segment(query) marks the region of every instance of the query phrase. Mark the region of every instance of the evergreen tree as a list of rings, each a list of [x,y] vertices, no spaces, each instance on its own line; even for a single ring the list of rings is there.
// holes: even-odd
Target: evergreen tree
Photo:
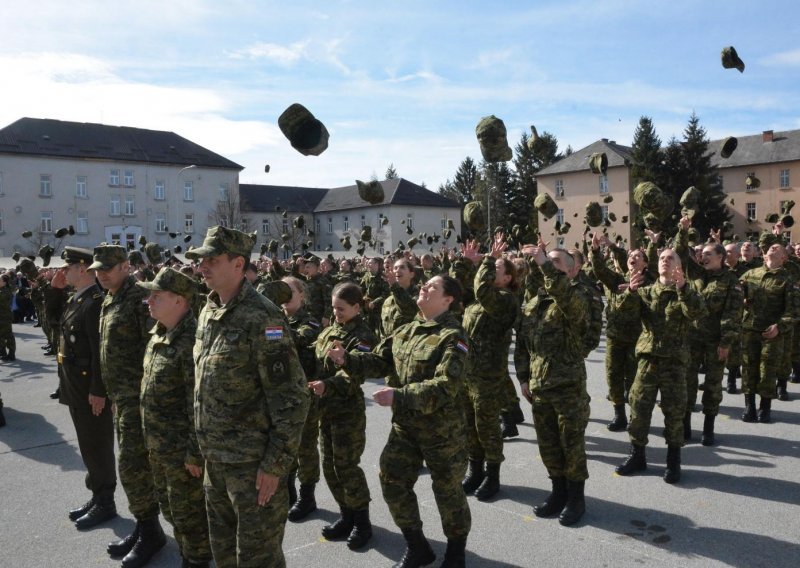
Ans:
[[[632,148],[633,165],[630,172],[635,184],[644,181],[656,182],[663,171],[663,152],[661,148],[661,139],[657,136],[651,117],[642,116],[634,133]]]
[[[385,173],[385,179],[388,180],[396,179],[398,177],[398,173],[394,167],[393,163],[390,163]]]
[[[479,176],[478,169],[471,157],[466,157],[459,166],[452,182],[448,179],[445,183],[439,186],[439,193],[463,205],[474,199],[475,189]]]
[[[487,225],[487,237],[493,235],[496,228],[500,228],[504,232],[509,232],[512,225],[509,220],[515,188],[515,181],[514,176],[507,162],[490,163],[482,162],[481,167],[481,175],[477,193],[484,208]]]

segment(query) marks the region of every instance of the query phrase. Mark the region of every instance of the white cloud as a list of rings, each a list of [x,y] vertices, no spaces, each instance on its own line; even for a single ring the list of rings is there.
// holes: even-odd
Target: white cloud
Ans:
[[[777,67],[791,66],[793,67],[800,66],[800,49],[793,50],[775,53],[764,57],[760,60],[761,65]]]
[[[290,66],[306,56],[306,51],[309,43],[305,41],[303,42],[298,42],[285,46],[272,43],[257,43],[248,47],[232,52],[230,56],[235,59],[265,59],[273,61],[281,65]]]
[[[479,53],[475,62],[466,68],[479,69],[484,69],[510,63],[513,58],[518,57],[518,50],[508,49],[501,50],[487,51]]]

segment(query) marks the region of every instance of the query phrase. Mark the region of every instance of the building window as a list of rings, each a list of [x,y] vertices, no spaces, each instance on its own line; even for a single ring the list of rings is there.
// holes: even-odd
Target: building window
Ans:
[[[166,232],[167,228],[166,217],[165,213],[161,212],[157,212],[155,215],[155,231],[158,233],[162,233]]]
[[[327,233],[329,234],[333,234],[333,222],[332,217],[328,217],[327,222]]]
[[[609,190],[608,187],[608,178],[606,174],[602,174],[599,178],[599,190],[601,194],[607,194]]]
[[[79,198],[87,198],[87,176],[76,176],[76,191],[75,195]]]
[[[86,234],[89,232],[88,219],[88,212],[78,212],[76,218],[76,233],[82,234]]]
[[[112,169],[111,171],[110,169],[109,180],[109,185],[112,186],[119,186],[120,184],[120,180],[119,169]]]
[[[125,195],[125,203],[124,216],[135,216],[135,203],[134,196],[130,195]]]
[[[220,215],[219,218],[219,225],[223,227],[229,227],[228,215]]]
[[[134,174],[133,170],[125,170],[124,173],[124,185],[128,187],[133,187],[134,185]]]
[[[555,185],[555,190],[556,198],[565,198],[565,192],[564,187],[563,180],[556,180]]]
[[[344,231],[348,231],[349,229],[349,220],[348,216],[343,216],[343,229]]]
[[[289,233],[289,222],[288,218],[283,218],[282,221],[282,232],[285,233]]]
[[[267,218],[263,219],[262,218],[261,228],[261,232],[266,235],[269,234],[270,230],[270,220]]]
[[[406,220],[406,224],[409,229],[413,230],[413,213],[409,212],[407,215]]]
[[[316,220],[315,218],[315,234],[318,235],[321,233],[321,221],[318,217]]]
[[[366,225],[366,217],[363,213],[361,216],[361,228],[364,228]]]
[[[154,200],[165,200],[165,182],[162,180],[156,180],[154,188]]]
[[[747,220],[751,221],[755,221],[757,217],[756,207],[756,203],[752,202],[746,204]]]
[[[755,178],[756,177],[755,172],[749,172],[747,174],[745,183],[746,187],[745,186],[746,191],[755,191],[757,188],[749,183],[748,182],[751,178]]]
[[[441,220],[441,230],[446,230],[448,227],[448,221],[447,214],[443,212]]]
[[[121,216],[121,200],[120,196],[116,195],[111,197],[109,203],[109,216]]]
[[[52,182],[50,174],[41,174],[40,177],[40,197],[52,197]]]
[[[189,233],[194,233],[194,218],[193,214],[186,213],[185,215],[184,228],[184,232]]]
[[[558,225],[563,225],[564,223],[564,210],[563,208],[559,208],[556,217],[556,222],[560,224]]]
[[[604,222],[608,220],[609,209],[607,205],[602,205],[601,208],[603,220]]]
[[[184,201],[194,201],[193,183],[192,181],[184,181],[183,195]]]
[[[779,175],[780,181],[780,188],[785,189],[790,187],[790,170],[788,169],[781,170]]]
[[[228,202],[229,200],[229,188],[228,184],[221,184],[219,188],[219,201],[222,202]]]
[[[241,225],[239,230],[243,232],[248,232],[249,220],[248,218],[242,218],[240,224]]]
[[[40,233],[53,233],[53,212],[41,212]]]

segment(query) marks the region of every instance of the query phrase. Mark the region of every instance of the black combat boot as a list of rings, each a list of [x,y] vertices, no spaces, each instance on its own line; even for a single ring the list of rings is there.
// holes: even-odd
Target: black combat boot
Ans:
[[[771,401],[772,399],[761,397],[759,409],[757,418],[758,422],[763,423],[771,423]]]
[[[7,354],[0,357],[0,360],[5,361],[14,361],[16,360],[15,355],[15,353],[9,351]]]
[[[714,445],[715,441],[714,432],[715,420],[715,416],[709,415],[705,415],[704,418],[703,433],[702,431],[701,444],[704,446],[710,446]]]
[[[627,428],[628,422],[624,403],[614,405],[614,417],[611,422],[607,426],[607,430],[614,432],[623,431]]]
[[[139,522],[139,534],[137,539],[131,550],[123,559],[121,564],[123,568],[140,568],[146,565],[150,560],[166,543],[166,537],[161,526],[157,515],[149,519],[145,520]]]
[[[396,568],[418,568],[429,564],[435,561],[436,556],[421,529],[401,529],[407,544],[405,552],[401,560],[396,566]]]
[[[561,477],[551,479],[552,490],[543,503],[534,506],[533,510],[536,516],[541,517],[549,517],[559,513],[563,510],[568,498],[567,483],[566,479]]]
[[[369,516],[369,508],[353,511],[353,517],[354,525],[347,539],[347,545],[349,549],[356,550],[365,546],[372,536],[372,527]]]
[[[511,413],[501,413],[501,434],[503,439],[518,437],[519,436],[519,432],[516,421],[512,417]]]
[[[473,460],[469,459],[467,473],[462,482],[462,487],[466,495],[471,495],[479,487],[485,478],[484,469],[484,464],[483,460]]]
[[[294,505],[297,500],[298,496],[295,481],[296,477],[296,473],[291,473],[287,475],[287,490],[289,499],[289,503],[290,507]]]
[[[792,383],[800,383],[800,361],[792,362],[792,371],[790,379]]]
[[[288,514],[288,520],[292,522],[298,522],[308,516],[309,514],[317,509],[317,505],[315,499],[315,484],[301,484],[297,501],[292,506]]]
[[[74,522],[87,513],[91,508],[94,503],[94,495],[91,499],[81,506],[77,508],[70,510],[68,514],[70,520]]]
[[[616,473],[623,476],[630,475],[633,473],[646,470],[647,468],[645,446],[640,446],[632,443],[628,458],[620,465],[615,468]]]
[[[511,418],[515,424],[519,424],[524,423],[525,420],[524,413],[518,400],[516,404],[511,408],[509,412]]]
[[[676,483],[680,480],[681,474],[681,447],[679,446],[669,445],[667,451],[666,470],[664,476],[664,481],[671,484]]]
[[[52,348],[50,343],[47,343],[41,346],[40,345],[40,349],[44,351],[50,350]]]
[[[474,494],[479,501],[487,501],[498,493],[500,488],[499,477],[500,463],[490,463],[486,462],[485,478]]]
[[[107,553],[112,557],[124,557],[130,552],[137,541],[139,537],[140,528],[140,524],[137,520],[133,531],[122,539],[112,542],[107,545]]]
[[[742,416],[742,421],[747,422],[757,422],[757,417],[755,403],[755,394],[744,394],[745,402],[745,411]]]
[[[777,396],[778,400],[783,401],[788,401],[790,400],[787,389],[787,385],[788,379],[778,379],[777,384]]]
[[[55,400],[60,398],[60,387],[57,387],[49,396],[50,398]]]
[[[728,368],[727,387],[727,392],[730,394],[737,394],[736,380],[738,376],[738,368],[734,367]]]
[[[116,517],[117,513],[113,496],[96,496],[94,502],[87,512],[75,521],[75,526],[80,530],[85,530],[93,527],[106,521]]]
[[[567,491],[568,497],[564,508],[558,518],[561,525],[568,526],[575,524],[580,520],[585,512],[584,485],[585,481],[567,481]]]
[[[345,508],[341,508],[341,516],[338,520],[331,524],[323,527],[322,532],[323,537],[329,540],[339,539],[349,535],[353,528],[354,524],[353,511]]]
[[[448,538],[446,552],[442,562],[440,568],[465,568],[465,561],[466,537],[460,537],[458,538]]]
[[[687,441],[691,440],[692,436],[691,427],[691,416],[692,414],[690,410],[684,414],[683,425],[684,440]]]

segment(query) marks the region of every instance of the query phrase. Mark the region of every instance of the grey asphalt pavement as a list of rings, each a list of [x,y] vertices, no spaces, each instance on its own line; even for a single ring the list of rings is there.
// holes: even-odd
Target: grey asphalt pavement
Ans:
[[[693,415],[694,439],[683,451],[683,478],[677,486],[662,482],[666,452],[660,411],[656,410],[648,454],[649,468],[643,475],[625,478],[614,475],[614,466],[623,460],[629,448],[627,433],[610,433],[605,426],[613,414],[605,395],[603,343],[586,361],[593,413],[586,433],[590,475],[586,484],[587,514],[579,525],[566,529],[553,520],[533,516],[531,506],[544,498],[550,486],[538,453],[529,407],[525,407],[526,422],[520,426],[520,437],[505,443],[506,459],[501,468],[502,491],[494,501],[482,504],[471,498],[472,528],[468,544],[468,567],[580,567],[677,566],[795,567],[800,564],[800,387],[790,383],[791,402],[774,401],[772,425],[741,423],[742,395],[725,395],[717,429],[717,445],[709,448],[699,445],[702,414]],[[42,332],[30,324],[14,324],[18,347],[16,362],[0,364],[0,384],[8,425],[0,430],[0,567],[79,567],[119,565],[105,554],[106,543],[127,533],[133,526],[122,487],[116,491],[120,518],[88,532],[78,532],[67,518],[67,510],[89,498],[83,484],[84,471],[67,409],[47,397],[57,383],[55,360],[41,354]],[[367,398],[368,442],[362,461],[372,493],[373,539],[365,552],[350,552],[343,542],[326,542],[320,535],[320,528],[336,518],[336,507],[323,480],[316,491],[319,510],[304,523],[287,525],[284,547],[289,567],[391,567],[402,555],[405,545],[382,500],[378,478],[378,459],[389,430],[390,411],[372,403],[371,394],[380,384],[372,380],[363,387]],[[426,533],[440,560],[446,546],[427,474],[422,471],[417,488]],[[179,553],[173,539],[149,564],[154,567],[180,566]]]

